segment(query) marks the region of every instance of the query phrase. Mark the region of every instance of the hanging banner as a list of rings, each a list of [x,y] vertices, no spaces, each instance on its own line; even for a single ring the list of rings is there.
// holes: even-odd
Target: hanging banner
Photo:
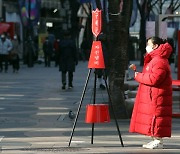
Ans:
[[[24,26],[31,26],[36,25],[39,20],[40,12],[41,0],[21,0],[17,1],[19,2],[20,13],[22,22]]]
[[[104,59],[102,48],[102,46],[101,41],[93,41],[92,48],[91,47],[91,52],[88,65],[88,68],[98,68],[103,69],[105,68]]]
[[[95,11],[92,11],[92,32],[96,38],[99,34],[100,34],[102,25],[102,11],[97,8]]]

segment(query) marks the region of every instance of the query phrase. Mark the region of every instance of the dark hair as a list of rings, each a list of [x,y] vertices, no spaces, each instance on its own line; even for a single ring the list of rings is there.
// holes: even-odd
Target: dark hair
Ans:
[[[149,38],[148,37],[147,41],[150,40],[151,40],[154,45],[157,44],[159,47],[160,44],[164,44],[168,41],[161,38],[154,36]]]

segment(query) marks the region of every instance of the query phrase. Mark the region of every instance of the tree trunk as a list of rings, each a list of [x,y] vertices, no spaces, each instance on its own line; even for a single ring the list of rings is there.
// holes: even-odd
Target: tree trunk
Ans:
[[[128,51],[127,52],[128,47],[129,31],[130,20],[132,9],[132,0],[122,0],[124,1],[118,0],[109,0],[109,20],[110,18],[109,26],[110,38],[109,36],[110,48],[111,61],[110,68],[109,79],[110,93],[112,98],[113,108],[115,112],[116,117],[119,118],[127,118],[127,114],[125,105],[124,96],[124,84],[125,70],[127,69],[128,61],[127,55]],[[112,110],[110,110],[111,114],[112,116]],[[120,1],[122,5],[120,6]]]
[[[145,49],[146,47],[146,20],[144,16],[141,16],[140,25],[140,39],[138,40],[140,40],[139,44],[139,48],[141,53],[140,66],[143,66],[144,60],[144,55],[146,51]]]
[[[138,0],[137,0],[137,4],[140,14],[141,17],[140,24],[139,40],[139,49],[141,54],[140,61],[140,65],[142,66],[144,62],[144,55],[146,51],[145,49],[146,47],[146,20],[149,15],[150,11],[149,12],[145,11],[147,10],[147,2],[148,4],[147,0],[143,1],[141,5]]]

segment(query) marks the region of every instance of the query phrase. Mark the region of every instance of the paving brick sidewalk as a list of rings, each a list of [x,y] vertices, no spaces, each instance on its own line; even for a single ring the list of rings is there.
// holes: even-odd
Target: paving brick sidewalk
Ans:
[[[161,150],[148,150],[141,147],[143,144],[151,140],[142,135],[135,134],[131,134],[128,132],[129,126],[129,119],[124,119],[118,120],[119,125],[123,141],[125,147],[122,147],[118,136],[116,125],[112,119],[110,123],[100,124],[95,124],[94,139],[94,144],[91,144],[91,125],[84,122],[85,116],[85,106],[92,102],[92,92],[94,76],[92,72],[84,99],[70,148],[68,145],[74,121],[69,118],[68,114],[71,109],[75,113],[76,113],[82,93],[86,78],[88,73],[87,62],[79,62],[74,77],[74,89],[61,90],[61,77],[57,67],[45,68],[43,64],[39,65],[37,64],[32,68],[28,68],[24,65],[22,65],[19,73],[17,74],[12,73],[11,67],[7,73],[0,73],[0,153],[10,154],[11,153],[17,154],[24,153],[38,154],[55,153],[179,153],[180,149],[180,119],[173,119],[172,138],[168,139],[165,139],[165,149]],[[97,101],[102,102],[108,101],[107,100],[105,92],[97,89]]]

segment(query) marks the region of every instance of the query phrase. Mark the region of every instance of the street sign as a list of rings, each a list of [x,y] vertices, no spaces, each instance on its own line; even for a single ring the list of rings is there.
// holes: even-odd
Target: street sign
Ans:
[[[102,14],[101,16],[102,12],[102,11],[97,8],[95,11],[92,11],[92,32],[95,36],[96,37],[100,34],[102,25]]]
[[[88,68],[98,68],[103,69],[105,68],[104,59],[103,53],[102,50],[102,46],[101,41],[93,41],[91,52],[88,65]]]

